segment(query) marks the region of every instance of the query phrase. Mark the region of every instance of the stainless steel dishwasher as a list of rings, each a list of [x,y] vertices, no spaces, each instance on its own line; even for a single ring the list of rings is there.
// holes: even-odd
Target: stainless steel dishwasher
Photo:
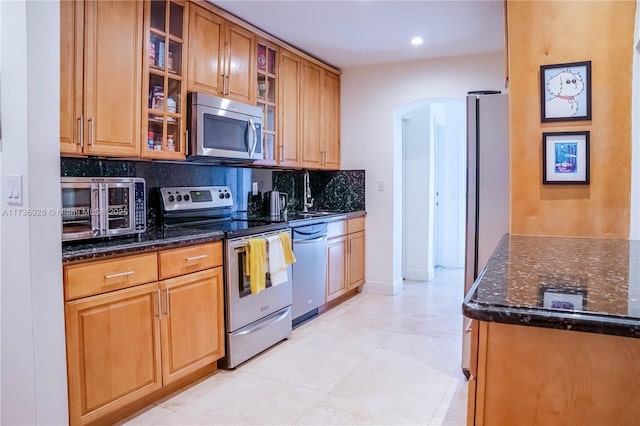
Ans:
[[[327,223],[320,223],[292,228],[292,238],[293,251],[297,261],[292,266],[292,311],[293,325],[296,325],[316,315],[319,307],[325,303],[326,297],[327,251]]]

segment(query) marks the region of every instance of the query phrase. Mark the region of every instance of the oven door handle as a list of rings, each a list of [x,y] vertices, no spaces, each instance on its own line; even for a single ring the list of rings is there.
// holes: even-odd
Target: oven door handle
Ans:
[[[238,333],[233,333],[234,336],[239,336],[246,335],[259,330],[267,327],[286,318],[289,314],[289,309],[284,309],[282,313],[281,313],[275,317],[266,319],[262,321],[260,321]]]

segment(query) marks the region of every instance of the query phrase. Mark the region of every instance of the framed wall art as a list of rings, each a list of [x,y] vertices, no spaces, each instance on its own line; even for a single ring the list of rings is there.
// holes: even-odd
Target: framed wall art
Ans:
[[[590,184],[590,156],[589,152],[590,142],[590,131],[578,131],[576,132],[563,132],[543,133],[542,154],[542,166],[543,184]]]
[[[591,120],[591,61],[549,65],[540,66],[541,122],[547,122],[583,120]]]

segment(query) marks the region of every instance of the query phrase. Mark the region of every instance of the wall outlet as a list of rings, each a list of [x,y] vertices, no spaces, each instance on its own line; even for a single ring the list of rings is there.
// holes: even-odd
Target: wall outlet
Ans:
[[[258,193],[258,182],[252,182],[252,195],[256,196]]]
[[[378,179],[377,184],[378,191],[385,191],[385,181],[383,180],[379,180]]]

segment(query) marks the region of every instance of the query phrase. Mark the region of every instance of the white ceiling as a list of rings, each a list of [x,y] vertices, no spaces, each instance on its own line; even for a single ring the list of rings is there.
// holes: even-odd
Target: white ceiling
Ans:
[[[338,68],[344,68],[431,58],[502,52],[504,44],[503,37],[503,0],[431,1],[426,0],[410,1],[375,0],[339,1],[316,1],[308,0],[286,1],[226,1],[208,0],[213,4],[290,44]],[[422,36],[424,43],[417,47],[410,44],[410,39],[415,36]]]

